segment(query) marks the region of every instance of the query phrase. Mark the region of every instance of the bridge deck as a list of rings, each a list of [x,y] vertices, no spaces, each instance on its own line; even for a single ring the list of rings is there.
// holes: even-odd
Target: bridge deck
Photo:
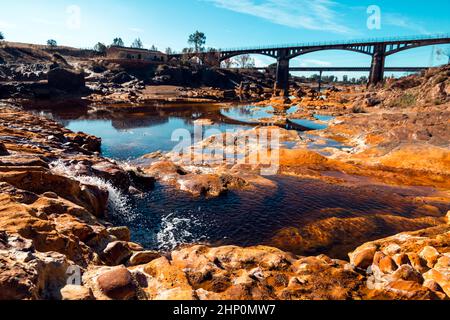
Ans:
[[[427,35],[423,35],[400,37],[371,38],[367,39],[346,40],[334,41],[316,42],[296,43],[290,44],[272,45],[248,47],[224,48],[217,50],[222,53],[227,52],[250,51],[261,50],[269,50],[293,48],[329,47],[332,46],[353,45],[362,46],[378,44],[392,44],[409,42],[422,41],[426,42],[427,41],[434,42],[439,40],[448,41],[450,40],[450,32],[445,34]]]
[[[320,72],[370,72],[372,68],[368,67],[290,67],[288,71],[295,72],[313,71]],[[386,67],[384,70],[388,72],[419,72],[423,70],[428,69],[428,67]],[[277,69],[273,67],[255,67],[253,68],[222,68],[228,70],[255,70],[259,71],[262,70]]]

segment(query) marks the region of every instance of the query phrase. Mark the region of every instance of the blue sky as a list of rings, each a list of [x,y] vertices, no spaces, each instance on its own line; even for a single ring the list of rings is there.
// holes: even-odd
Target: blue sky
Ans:
[[[44,43],[50,38],[56,39],[59,44],[85,48],[91,47],[98,41],[110,44],[114,37],[121,36],[128,45],[138,36],[148,48],[154,44],[162,50],[169,46],[179,51],[187,45],[186,40],[189,34],[197,29],[206,33],[208,46],[222,48],[255,45],[295,43],[302,42],[415,35],[420,34],[450,33],[450,0],[420,0],[275,0],[89,0],[17,0],[2,2],[0,10],[0,29],[10,41]],[[295,66],[368,66],[370,58],[362,54],[330,51],[305,55],[291,63]],[[403,52],[388,58],[387,66],[425,66],[442,64],[445,60],[432,55],[432,47]],[[368,8],[375,4],[381,11],[380,29],[367,28]],[[270,58],[255,56],[258,66],[273,62]]]

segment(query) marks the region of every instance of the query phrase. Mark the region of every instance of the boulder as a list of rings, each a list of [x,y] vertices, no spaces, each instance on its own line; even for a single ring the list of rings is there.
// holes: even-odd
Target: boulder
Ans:
[[[401,299],[422,300],[426,300],[435,299],[436,295],[429,289],[413,281],[398,280],[390,283],[387,289],[392,292],[395,296],[390,299]]]
[[[140,252],[135,252],[131,257],[128,264],[131,266],[136,266],[146,264],[151,262],[152,261],[161,257],[161,253],[160,253],[156,251],[142,251]]]
[[[130,300],[136,296],[136,289],[131,273],[123,266],[118,266],[107,271],[98,276],[97,281],[100,290],[108,297],[115,300]]]
[[[433,247],[429,246],[426,246],[419,254],[419,256],[427,262],[427,266],[430,268],[434,268],[433,267],[439,258],[440,257],[440,253]]]
[[[392,273],[398,269],[397,265],[391,257],[385,257],[380,260],[379,265],[380,270],[384,273]]]
[[[131,233],[128,227],[113,227],[107,229],[108,233],[114,236],[120,241],[122,241],[129,242],[131,238]]]
[[[66,285],[66,286],[62,288],[60,292],[61,294],[61,298],[62,300],[75,301],[80,301],[93,300],[94,298],[91,289],[83,286],[77,285]]]
[[[148,175],[164,181],[169,181],[181,175],[185,175],[186,173],[181,167],[177,165],[170,161],[159,161],[153,163],[149,166],[143,168],[144,173]],[[145,155],[143,158],[145,159]]]
[[[398,253],[393,256],[393,259],[397,265],[398,266],[400,266],[406,264],[411,264],[410,260],[407,254],[403,253]]]
[[[419,254],[413,252],[408,254],[408,263],[406,264],[409,264],[416,270],[421,273],[423,273],[429,270],[429,269],[427,266],[427,261],[422,258],[421,258]]]
[[[411,266],[409,265],[401,265],[392,275],[392,279],[395,280],[399,280],[412,281],[418,283],[423,283],[423,279],[422,275]]]
[[[129,259],[132,254],[132,252],[129,247],[127,242],[123,241],[116,241],[108,244],[107,246],[103,251],[101,257],[107,264],[112,266],[116,266],[125,262]]]
[[[60,68],[58,67],[48,72],[48,85],[52,88],[61,90],[67,92],[78,92],[85,88],[85,76],[83,72],[78,72],[66,69]]]
[[[229,175],[202,174],[189,174],[180,177],[177,182],[181,190],[189,192],[195,196],[199,196],[202,195],[215,197],[220,195],[230,189],[242,188],[246,186],[247,182],[241,178]]]
[[[373,245],[374,244],[370,244],[361,247],[357,249],[353,252],[349,254],[351,264],[358,268],[366,269],[370,266],[372,265],[374,258],[375,254],[377,251],[377,246]]]
[[[450,277],[449,273],[444,270],[442,270],[443,272],[439,271],[435,269],[431,269],[431,270],[424,274],[423,276],[425,280],[431,280],[435,282],[439,285],[449,298],[450,298]]]
[[[148,191],[153,189],[155,185],[156,180],[153,176],[149,176],[139,170],[135,169],[132,169],[127,171],[129,177],[133,186],[137,187],[140,190]]]
[[[0,300],[24,300],[57,299],[60,297],[60,289],[67,283],[67,271],[71,264],[64,255],[53,252],[42,253],[35,250],[31,241],[16,235],[0,231]]]
[[[119,73],[112,77],[110,81],[113,83],[118,84],[124,84],[129,82],[135,79],[134,77],[125,72],[119,72]]]
[[[91,167],[94,175],[99,177],[106,181],[111,182],[114,186],[119,188],[122,190],[127,190],[130,186],[130,180],[127,172],[117,165],[111,162],[107,161],[102,161],[97,163],[96,163]]]

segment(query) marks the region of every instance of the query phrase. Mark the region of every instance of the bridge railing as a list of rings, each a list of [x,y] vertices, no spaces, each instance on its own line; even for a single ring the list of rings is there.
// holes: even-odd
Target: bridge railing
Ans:
[[[373,38],[339,41],[314,42],[298,43],[290,44],[274,45],[260,46],[248,47],[226,48],[219,49],[218,51],[223,52],[248,51],[257,50],[268,50],[288,48],[301,47],[314,47],[321,46],[344,45],[360,44],[373,43],[396,42],[418,41],[423,40],[429,40],[450,39],[450,33],[444,33],[446,34],[423,35],[395,37]]]

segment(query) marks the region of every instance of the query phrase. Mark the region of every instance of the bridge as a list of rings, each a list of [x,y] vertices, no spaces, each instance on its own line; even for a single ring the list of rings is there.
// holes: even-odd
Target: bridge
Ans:
[[[354,72],[370,72],[372,68],[368,67],[290,67],[288,71],[295,72]],[[386,72],[419,72],[423,70],[430,68],[428,67],[385,67],[384,70]],[[265,71],[273,69],[276,69],[276,67],[272,67],[262,67],[240,68],[226,68],[226,70],[235,70],[240,71],[238,70],[244,71],[246,70]]]
[[[371,56],[372,60],[370,68],[369,84],[375,85],[384,80],[385,64],[385,59],[389,56],[403,51],[426,46],[444,44],[450,44],[450,34],[435,35],[370,39],[346,41],[302,43],[297,44],[253,47],[242,48],[220,49],[216,51],[207,52],[191,53],[197,56],[204,61],[208,60],[210,64],[220,65],[221,62],[243,54],[259,54],[271,57],[277,60],[276,77],[276,89],[282,91],[284,95],[289,95],[289,71],[297,71],[290,68],[290,60],[297,57],[310,53],[327,50],[342,50],[355,52]],[[183,56],[182,54],[169,56],[176,58]]]

